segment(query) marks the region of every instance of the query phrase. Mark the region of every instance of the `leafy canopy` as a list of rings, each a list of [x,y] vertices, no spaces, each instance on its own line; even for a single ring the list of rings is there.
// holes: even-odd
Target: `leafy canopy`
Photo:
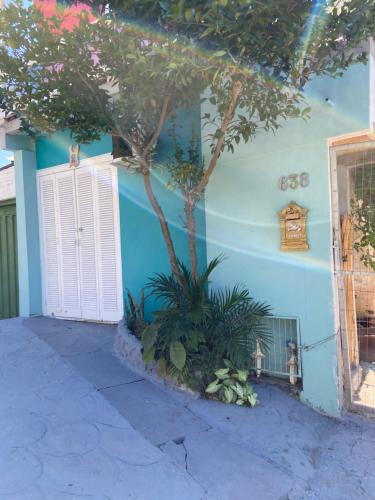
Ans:
[[[18,2],[5,9],[0,16],[0,62],[1,80],[0,107],[9,112],[14,112],[22,117],[23,123],[31,132],[52,132],[59,129],[70,129],[78,142],[89,142],[99,138],[101,134],[106,133],[125,137],[131,146],[141,149],[148,145],[158,127],[161,114],[168,116],[176,109],[190,106],[207,84],[205,68],[191,51],[189,45],[181,42],[177,52],[173,40],[152,38],[152,41],[129,25],[100,17],[93,23],[89,23],[87,11],[80,14],[81,20],[79,26],[72,30],[63,29],[64,18],[57,16],[46,19],[36,7],[25,8]]]
[[[210,89],[207,95],[216,109],[205,117],[213,147],[223,133],[222,126],[237,81],[241,83],[240,95],[235,104],[238,114],[231,116],[220,149],[232,147],[242,139],[248,141],[259,129],[274,130],[280,126],[280,119],[308,115],[301,110],[302,88],[315,75],[323,73],[338,76],[352,63],[365,60],[365,54],[357,50],[358,45],[369,36],[375,15],[374,2],[367,0],[341,0],[336,2],[304,0],[191,0],[169,1],[139,0],[107,2],[107,10],[103,13],[102,2],[88,1],[97,14],[95,23],[87,11],[80,13],[80,23],[72,30],[64,29],[64,19],[57,15],[46,19],[35,6],[26,8],[17,0],[0,13],[0,71],[1,77],[0,108],[21,115],[24,127],[34,134],[69,128],[78,142],[90,142],[104,133],[122,136],[140,154],[149,154],[156,141],[160,125],[178,109],[191,106],[205,88]]]
[[[325,73],[336,74],[357,58],[350,50],[357,48],[371,34],[374,27],[375,6],[373,0],[197,0],[129,1],[113,0],[107,3],[107,16],[118,16],[158,28],[163,31],[183,34],[190,38],[202,42],[203,46],[211,50],[219,50],[237,63],[249,67],[259,67],[271,74],[285,81],[299,80],[301,85],[313,74]],[[89,3],[94,7],[100,6],[103,2],[94,0]]]

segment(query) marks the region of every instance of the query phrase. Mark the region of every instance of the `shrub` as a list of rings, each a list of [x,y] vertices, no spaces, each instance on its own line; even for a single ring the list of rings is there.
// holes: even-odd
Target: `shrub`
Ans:
[[[190,387],[204,391],[215,370],[222,365],[223,359],[227,359],[235,366],[241,369],[249,369],[251,361],[251,355],[256,347],[257,338],[266,351],[271,341],[271,334],[264,325],[263,318],[270,315],[270,306],[254,301],[247,290],[237,286],[221,291],[208,292],[209,277],[222,260],[219,256],[210,262],[205,273],[195,280],[184,264],[179,263],[182,278],[178,281],[173,275],[157,274],[150,282],[151,293],[165,304],[165,308],[154,313],[154,322],[142,332],[144,362],[158,361],[160,372],[166,372],[180,382],[187,383]]]
[[[205,392],[209,394],[215,394],[217,398],[227,404],[234,403],[241,406],[249,406],[253,407],[258,403],[257,394],[254,393],[252,385],[248,381],[248,370],[244,370],[236,369],[229,360],[223,359],[225,368],[220,369],[215,372],[216,379],[208,385]]]

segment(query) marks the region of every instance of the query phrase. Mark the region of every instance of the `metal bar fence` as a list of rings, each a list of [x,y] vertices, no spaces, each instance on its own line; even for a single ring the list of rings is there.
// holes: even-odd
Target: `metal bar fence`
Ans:
[[[273,341],[268,351],[264,352],[265,356],[262,365],[262,372],[266,373],[273,376],[283,378],[289,378],[289,369],[288,364],[291,354],[288,344],[293,341],[297,347],[297,352],[300,353],[300,348],[301,344],[300,335],[299,322],[297,318],[273,317],[269,317],[264,320],[267,328],[272,332],[273,337]],[[298,354],[298,377],[302,378],[302,371],[301,356]],[[255,369],[255,361],[253,366]]]

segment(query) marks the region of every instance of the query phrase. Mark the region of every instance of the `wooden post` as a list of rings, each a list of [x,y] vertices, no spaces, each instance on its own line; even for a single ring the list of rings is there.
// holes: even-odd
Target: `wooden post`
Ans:
[[[342,217],[342,254],[344,277],[345,301],[345,307],[346,327],[348,339],[349,351],[349,358],[352,365],[357,366],[359,362],[358,341],[357,334],[356,313],[353,278],[352,273],[353,267],[353,249],[352,226],[351,216],[347,214]]]

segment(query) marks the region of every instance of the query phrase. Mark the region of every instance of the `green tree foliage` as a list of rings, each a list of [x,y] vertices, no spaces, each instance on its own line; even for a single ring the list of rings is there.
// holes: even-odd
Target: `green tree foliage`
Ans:
[[[356,235],[356,240],[353,245],[354,249],[360,254],[360,258],[365,266],[375,271],[375,212],[374,165],[356,168],[352,174],[354,194],[351,200],[352,217],[353,229]]]
[[[1,40],[0,63],[2,72],[1,81],[1,109],[17,113],[28,128],[37,133],[52,132],[59,129],[70,129],[78,143],[86,143],[99,138],[102,132],[122,136],[137,153],[150,153],[154,145],[151,141],[158,127],[162,111],[168,118],[175,109],[190,106],[207,83],[202,66],[191,53],[187,44],[180,44],[180,51],[176,53],[174,43],[165,39],[146,40],[144,34],[123,23],[101,17],[94,23],[89,23],[85,13],[81,14],[82,20],[79,27],[70,31],[60,27],[65,19],[57,17],[45,19],[36,7],[23,8],[20,1],[3,10],[0,17]]]
[[[313,74],[327,73],[336,75],[353,62],[353,55],[350,51],[357,48],[369,35],[373,34],[375,5],[371,0],[339,0],[335,1],[321,0],[197,0],[129,1],[113,0],[107,3],[107,16],[120,16],[164,31],[182,34],[193,40],[204,41],[204,46],[212,50],[218,50],[247,67],[254,66],[268,71],[284,81],[299,81],[303,84]],[[103,4],[101,0],[89,2],[95,7]]]
[[[63,28],[61,18],[57,15],[47,20],[33,7],[25,8],[19,0],[0,12],[0,108],[21,117],[24,128],[33,134],[69,129],[78,143],[91,142],[104,133],[122,137],[132,149],[151,204],[158,217],[167,247],[173,273],[179,277],[180,270],[167,220],[153,192],[150,177],[154,149],[164,125],[178,109],[190,107],[202,94],[213,106],[204,116],[204,135],[211,143],[211,155],[184,197],[193,274],[197,277],[195,246],[194,210],[206,187],[223,150],[233,151],[238,142],[251,140],[260,130],[274,131],[287,119],[295,117],[307,118],[310,110],[303,105],[303,88],[314,76],[324,74],[339,76],[353,63],[366,60],[366,54],[357,48],[368,37],[374,27],[375,7],[373,0],[180,0],[91,1],[97,16],[96,22],[89,22],[88,14],[82,14],[79,26],[70,31]]]

